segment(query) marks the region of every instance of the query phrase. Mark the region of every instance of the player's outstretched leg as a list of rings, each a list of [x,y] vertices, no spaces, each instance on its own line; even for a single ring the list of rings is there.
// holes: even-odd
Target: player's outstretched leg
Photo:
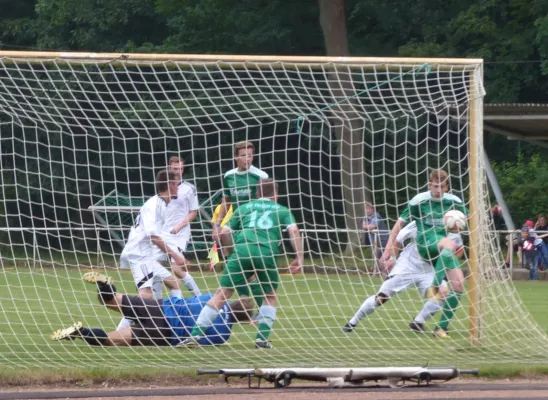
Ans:
[[[412,321],[409,326],[410,330],[416,332],[422,333],[426,331],[424,325],[427,320],[432,317],[437,313],[442,310],[444,302],[440,298],[435,297],[426,301],[422,309],[416,317]]]
[[[444,280],[440,286],[441,290],[437,293],[429,286],[432,280],[433,279],[429,279],[421,282],[419,287],[421,293],[427,300],[418,315],[413,319],[409,325],[409,329],[414,332],[424,333],[425,329],[424,325],[426,321],[442,310],[444,302],[441,291],[446,294],[447,290],[447,282]]]
[[[436,275],[434,282],[434,286],[439,286],[444,276],[447,275],[451,285],[451,290],[446,298],[444,302],[442,315],[438,324],[433,333],[434,337],[444,338],[448,338],[448,326],[451,320],[454,316],[460,302],[463,290],[463,282],[464,278],[460,267],[460,263],[453,250],[449,248],[445,248],[441,250],[440,255],[435,267]]]
[[[51,335],[51,339],[55,341],[66,340],[70,340],[81,339],[85,341],[90,345],[95,346],[100,346],[109,345],[109,341],[107,333],[103,329],[97,328],[90,329],[82,326],[82,322],[77,322],[72,325],[66,328],[57,330]]]
[[[213,326],[215,320],[219,315],[221,309],[234,292],[233,290],[221,287],[202,309],[196,321],[196,324],[193,328],[189,337],[176,345],[176,347],[183,348],[194,348],[200,346],[200,342],[206,335],[206,331]]]
[[[273,348],[272,344],[268,341],[271,333],[272,327],[276,319],[276,309],[277,297],[275,291],[266,293],[264,297],[264,301],[260,307],[257,320],[258,324],[255,342],[255,347],[263,349],[271,349]]]
[[[369,315],[375,312],[375,310],[390,299],[390,296],[382,291],[383,287],[381,286],[379,293],[366,299],[354,316],[341,328],[342,332],[347,333],[352,332],[357,325],[360,320]]]

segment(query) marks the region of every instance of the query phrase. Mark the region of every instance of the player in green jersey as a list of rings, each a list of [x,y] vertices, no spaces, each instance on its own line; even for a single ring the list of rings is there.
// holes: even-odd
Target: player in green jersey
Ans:
[[[220,234],[221,241],[231,252],[220,280],[220,286],[214,296],[202,310],[192,331],[190,337],[181,343],[181,347],[196,347],[207,329],[211,326],[223,306],[236,290],[240,296],[249,296],[248,278],[255,274],[264,294],[263,303],[259,308],[257,333],[255,343],[256,348],[273,348],[268,339],[276,316],[277,290],[279,283],[279,274],[277,264],[277,257],[280,252],[280,243],[282,239],[282,230],[287,229],[296,258],[289,266],[291,273],[299,273],[303,262],[303,246],[300,234],[293,215],[286,207],[277,203],[278,185],[271,179],[262,179],[257,187],[257,200],[253,200],[239,207],[230,220],[223,228]],[[239,231],[238,235],[232,236],[233,231]]]
[[[237,167],[229,171],[224,175],[223,182],[223,198],[220,211],[214,224],[213,235],[214,240],[217,241],[222,222],[224,218],[231,206],[234,212],[240,206],[255,198],[255,188],[261,179],[268,179],[268,174],[252,165],[255,151],[254,145],[251,142],[243,141],[236,143],[234,150],[234,155]]]
[[[435,337],[448,338],[447,332],[449,323],[455,313],[464,289],[464,276],[458,259],[455,255],[458,249],[457,243],[448,238],[443,221],[445,213],[450,210],[458,210],[468,214],[466,207],[461,199],[447,192],[449,188],[449,177],[446,171],[438,169],[431,172],[428,186],[429,191],[418,194],[410,201],[391,231],[390,237],[382,258],[384,262],[390,259],[395,238],[404,225],[412,221],[416,222],[418,231],[417,238],[417,246],[421,257],[432,264],[435,270],[435,277],[433,283],[433,289],[444,302],[443,314],[434,332]],[[445,276],[450,284],[450,289],[440,285]]]

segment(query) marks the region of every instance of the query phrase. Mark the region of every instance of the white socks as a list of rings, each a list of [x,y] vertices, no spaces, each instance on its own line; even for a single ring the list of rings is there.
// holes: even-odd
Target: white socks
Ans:
[[[183,283],[186,288],[194,294],[194,296],[200,296],[201,292],[190,273],[187,272],[185,276],[182,280]]]
[[[196,321],[196,327],[200,328],[204,333],[207,328],[213,325],[213,323],[218,316],[220,312],[206,304],[200,313]]]
[[[423,308],[415,318],[414,321],[418,323],[423,323],[434,315],[438,312],[443,308],[443,301],[438,301],[430,299],[424,304]]]
[[[131,326],[132,322],[132,320],[128,319],[124,317],[123,317],[119,323],[119,324],[116,330],[118,331],[124,328]]]
[[[154,299],[159,300],[161,300],[163,297],[163,283],[161,280],[157,282],[155,281],[154,280],[152,287],[153,295]]]
[[[376,299],[376,294],[366,299],[354,316],[349,322],[352,325],[357,325],[359,321],[368,315],[372,314],[378,306]]]

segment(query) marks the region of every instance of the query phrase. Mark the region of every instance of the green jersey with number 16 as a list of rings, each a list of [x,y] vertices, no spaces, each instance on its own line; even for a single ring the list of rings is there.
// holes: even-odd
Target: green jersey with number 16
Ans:
[[[280,244],[282,237],[282,230],[288,227],[296,224],[295,218],[288,208],[275,202],[270,199],[263,198],[254,200],[240,206],[234,213],[227,225],[231,230],[240,232],[234,238],[235,241],[234,246],[245,245],[256,245],[266,250],[273,255],[279,254],[280,250]]]

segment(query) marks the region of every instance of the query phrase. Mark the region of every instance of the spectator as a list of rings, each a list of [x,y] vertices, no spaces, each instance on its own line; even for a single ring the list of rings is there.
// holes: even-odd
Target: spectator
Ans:
[[[515,233],[511,233],[505,236],[505,239],[507,247],[507,255],[505,265],[506,269],[510,267],[510,260],[512,256],[513,251],[516,252],[519,250],[519,243],[522,238],[516,238]],[[536,239],[537,235],[533,229],[535,225],[532,220],[525,220],[523,227],[527,227],[529,230],[529,234],[532,238]],[[518,232],[520,231],[515,231]]]
[[[534,236],[533,237],[531,230],[528,225],[524,225],[521,230],[521,238],[518,243],[518,257],[522,265],[529,270],[529,274],[530,280],[538,280],[538,257],[537,250],[535,244],[535,240],[540,240]]]
[[[535,245],[537,249],[539,261],[539,270],[544,270],[548,269],[548,234],[542,231],[548,231],[548,222],[546,216],[542,214],[540,214],[534,227],[537,238]]]
[[[388,241],[389,236],[389,232],[386,220],[377,212],[375,210],[374,206],[370,203],[366,203],[365,209],[366,215],[363,219],[362,228],[365,232],[364,242],[366,246],[372,247],[377,258],[380,258]]]
[[[535,232],[541,232],[540,237],[542,238],[545,245],[548,245],[548,221],[547,217],[543,214],[540,214],[534,227]]]

